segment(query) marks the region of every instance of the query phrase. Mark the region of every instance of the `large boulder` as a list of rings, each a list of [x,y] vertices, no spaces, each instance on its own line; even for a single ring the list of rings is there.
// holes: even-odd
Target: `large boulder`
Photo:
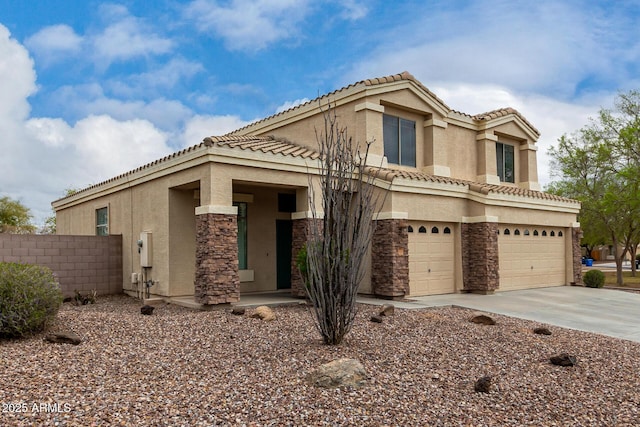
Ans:
[[[473,316],[470,320],[470,322],[478,324],[487,325],[495,325],[496,323],[494,319],[489,316],[482,314],[481,314]]]
[[[577,363],[577,357],[566,353],[561,354],[557,355],[550,358],[551,363],[558,366],[569,367],[575,366]]]
[[[260,306],[256,307],[251,316],[253,318],[257,318],[266,321],[272,321],[276,319],[276,317],[275,313],[270,307],[266,306]]]
[[[381,316],[392,316],[394,315],[395,307],[393,304],[383,304],[381,308],[379,314]]]
[[[69,344],[78,345],[83,341],[77,334],[69,332],[62,332],[60,333],[55,333],[49,334],[45,336],[45,340],[52,343],[63,344]]]
[[[312,385],[325,388],[335,388],[348,387],[359,388],[365,384],[368,376],[364,367],[358,360],[346,358],[341,358],[325,364],[321,366],[307,376],[307,381]]]

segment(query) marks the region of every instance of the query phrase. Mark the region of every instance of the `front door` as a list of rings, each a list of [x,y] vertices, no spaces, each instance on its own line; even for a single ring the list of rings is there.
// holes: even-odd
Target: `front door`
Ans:
[[[276,220],[276,251],[277,273],[277,289],[291,289],[291,271],[292,249],[292,220]]]

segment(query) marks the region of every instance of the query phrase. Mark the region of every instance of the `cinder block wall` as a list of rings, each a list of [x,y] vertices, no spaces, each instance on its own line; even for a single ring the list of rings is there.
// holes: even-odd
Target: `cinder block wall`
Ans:
[[[30,235],[0,234],[0,262],[14,262],[43,265],[49,268],[55,273],[65,296],[73,296],[76,290],[83,293],[95,290],[99,295],[122,293],[123,278],[122,271],[122,235],[98,236],[51,235]]]

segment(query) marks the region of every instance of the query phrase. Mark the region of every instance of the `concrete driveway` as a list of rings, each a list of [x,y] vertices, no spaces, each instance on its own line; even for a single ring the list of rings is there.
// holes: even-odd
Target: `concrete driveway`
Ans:
[[[493,295],[459,294],[442,295],[411,298],[412,302],[394,302],[395,307],[410,308],[421,308],[453,305],[493,313],[505,315],[578,330],[597,333],[619,338],[640,342],[640,294],[615,290],[565,286],[518,291],[500,292]],[[373,299],[363,298],[361,302],[371,304]]]

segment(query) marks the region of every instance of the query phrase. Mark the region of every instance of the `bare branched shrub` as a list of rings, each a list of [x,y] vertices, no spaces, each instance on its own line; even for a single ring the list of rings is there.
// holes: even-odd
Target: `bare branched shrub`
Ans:
[[[366,167],[366,163],[372,141],[366,143],[362,152],[360,144],[354,143],[347,133],[346,127],[340,127],[334,110],[330,105],[324,112],[324,131],[316,133],[320,154],[320,169],[319,190],[314,187],[310,175],[309,201],[314,220],[309,222],[309,238],[306,248],[306,272],[302,272],[307,282],[306,290],[311,301],[316,325],[323,338],[325,344],[339,345],[351,328],[356,314],[356,294],[365,272],[365,262],[373,233],[373,218],[378,201],[373,182],[379,169]],[[316,205],[315,194],[318,190],[321,195],[321,209]]]

